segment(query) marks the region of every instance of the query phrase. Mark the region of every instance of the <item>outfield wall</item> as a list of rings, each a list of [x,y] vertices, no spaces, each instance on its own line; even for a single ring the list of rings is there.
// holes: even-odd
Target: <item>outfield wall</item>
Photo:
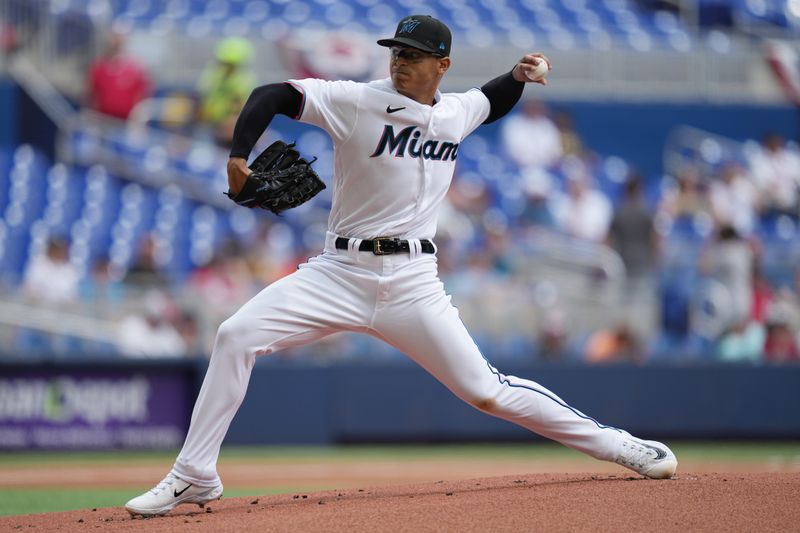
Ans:
[[[461,402],[423,371],[407,363],[327,365],[280,360],[261,360],[255,367],[247,396],[229,431],[226,445],[282,444],[324,444],[362,442],[515,441],[538,439],[523,429],[480,412]],[[800,367],[707,366],[639,366],[619,365],[605,367],[518,365],[501,369],[512,375],[530,378],[551,389],[573,407],[602,422],[653,438],[800,438]],[[204,362],[110,363],[96,361],[55,364],[7,364],[0,366],[0,449],[60,449],[165,448],[180,446],[205,366]]]
[[[86,361],[30,363],[0,363],[0,450],[62,449],[67,450],[102,449],[152,449],[173,448],[181,445],[185,436],[202,369],[197,363],[108,361]]]

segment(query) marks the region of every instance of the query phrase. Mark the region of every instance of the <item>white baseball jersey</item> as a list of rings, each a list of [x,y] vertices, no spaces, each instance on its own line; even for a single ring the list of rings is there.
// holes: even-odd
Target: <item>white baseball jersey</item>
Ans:
[[[431,239],[435,236],[438,209],[451,183],[459,146],[463,139],[486,119],[490,111],[489,101],[480,90],[475,89],[462,93],[436,93],[436,105],[425,105],[399,94],[389,78],[366,83],[306,79],[289,81],[305,96],[299,120],[319,127],[328,132],[334,143],[335,151],[331,209],[328,226],[330,231],[341,236],[364,238],[387,236],[403,238]]]

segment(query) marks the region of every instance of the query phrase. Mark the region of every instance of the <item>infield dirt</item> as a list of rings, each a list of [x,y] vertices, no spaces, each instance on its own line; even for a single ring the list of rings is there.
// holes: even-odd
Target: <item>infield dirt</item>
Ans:
[[[800,528],[800,473],[738,473],[682,472],[675,479],[657,481],[631,476],[604,473],[540,474],[492,477],[398,485],[227,499],[211,504],[204,510],[195,505],[181,506],[165,517],[132,519],[122,507],[6,517],[0,519],[0,531],[33,531],[86,532],[90,531],[181,532],[202,531],[225,532],[430,532],[579,531],[796,531]]]

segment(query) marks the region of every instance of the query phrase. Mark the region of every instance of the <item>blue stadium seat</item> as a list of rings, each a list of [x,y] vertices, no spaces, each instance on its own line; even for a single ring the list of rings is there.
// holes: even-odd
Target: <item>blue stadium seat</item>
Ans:
[[[280,39],[284,33],[293,28],[340,30],[377,33],[384,33],[393,29],[399,16],[411,12],[426,12],[442,20],[464,39],[475,46],[488,46],[499,40],[511,40],[531,44],[531,36],[545,36],[550,45],[558,49],[585,47],[606,48],[612,39],[622,46],[643,49],[653,46],[668,46],[685,51],[689,33],[681,20],[669,14],[626,0],[584,1],[509,0],[502,2],[450,2],[420,5],[406,0],[379,2],[368,0],[296,0],[290,2],[283,0],[113,0],[108,2],[110,13],[115,22],[159,32],[183,31],[187,35],[200,38],[217,34],[242,36],[259,34],[268,39]],[[737,8],[749,17],[787,25],[785,10],[773,0],[762,11],[755,11],[746,2]],[[89,2],[62,2],[62,16],[87,18]]]
[[[735,12],[738,16],[743,18],[746,22],[772,25],[783,28],[788,28],[790,25],[790,20],[787,13],[790,2],[783,0],[761,0],[757,2],[742,0],[735,1]]]

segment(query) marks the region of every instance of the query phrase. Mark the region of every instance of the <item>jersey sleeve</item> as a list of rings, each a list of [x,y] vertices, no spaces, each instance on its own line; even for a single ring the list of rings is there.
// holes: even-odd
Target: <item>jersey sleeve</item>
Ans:
[[[489,115],[491,108],[489,100],[480,89],[476,88],[457,95],[460,102],[464,110],[464,117],[465,121],[462,139],[467,136],[486,120]]]
[[[350,81],[330,81],[310,78],[306,79],[287,81],[303,95],[300,114],[296,119],[302,122],[315,125],[327,131],[334,139],[343,140],[349,137],[356,122],[358,105],[363,88],[363,84]]]

